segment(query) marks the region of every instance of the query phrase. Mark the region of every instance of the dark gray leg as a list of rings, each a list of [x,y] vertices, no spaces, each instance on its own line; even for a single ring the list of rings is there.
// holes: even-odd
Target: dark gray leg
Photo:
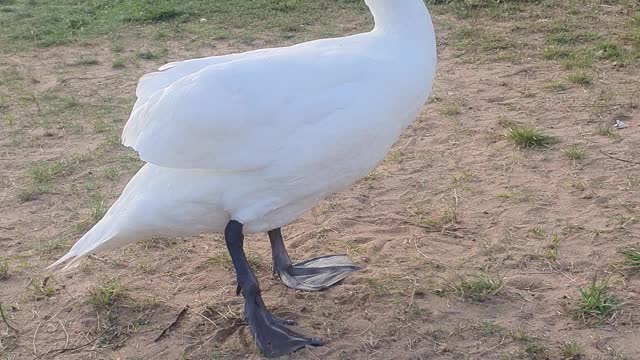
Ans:
[[[279,277],[285,285],[291,288],[308,291],[318,291],[323,290],[337,283],[359,269],[347,256],[343,255],[325,256],[295,264],[292,264],[283,242],[281,229],[277,228],[268,232],[272,248],[273,270]]]
[[[225,236],[226,244],[236,272],[238,285],[237,294],[242,293],[245,300],[245,316],[248,322],[250,329],[259,349],[268,357],[277,357],[289,354],[308,345],[315,346],[322,345],[319,340],[305,337],[287,327],[287,325],[293,325],[292,321],[283,320],[276,317],[267,310],[262,299],[258,281],[248,263],[243,248],[243,224],[232,220],[227,225],[225,229]]]

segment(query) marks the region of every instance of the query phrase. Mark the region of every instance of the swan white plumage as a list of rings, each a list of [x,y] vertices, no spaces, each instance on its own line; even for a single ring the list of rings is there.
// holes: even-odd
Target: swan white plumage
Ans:
[[[430,16],[422,0],[365,0],[374,17],[375,27],[371,32],[340,38],[317,40],[288,47],[268,49],[170,63],[142,77],[136,91],[138,99],[123,132],[123,143],[135,149],[146,163],[127,185],[122,194],[101,220],[52,266],[67,262],[69,266],[84,255],[117,247],[156,235],[181,236],[226,230],[232,220],[242,224],[245,233],[271,231],[290,223],[330,194],[343,189],[369,173],[383,158],[400,134],[419,113],[431,90],[436,64],[435,36]]]

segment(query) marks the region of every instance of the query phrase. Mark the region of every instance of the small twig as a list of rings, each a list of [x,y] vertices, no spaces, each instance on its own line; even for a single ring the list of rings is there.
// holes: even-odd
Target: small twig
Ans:
[[[371,326],[370,324],[367,328],[367,329],[360,333],[354,335],[350,335],[350,337],[359,337],[363,335],[369,331],[371,327]]]
[[[34,332],[32,343],[33,345],[33,354],[36,355],[37,355],[36,341],[36,337],[39,329],[42,323],[41,321],[40,321],[37,326]]]
[[[194,311],[195,314],[199,315],[199,316],[213,324],[216,328],[219,327],[216,322],[197,311]]]
[[[640,165],[640,162],[637,162],[621,158],[616,157],[611,155],[607,153],[602,150],[600,150],[601,153],[606,156],[610,158],[615,160],[624,162],[636,165]]]
[[[58,320],[63,329],[64,332],[66,337],[64,348],[66,348],[68,346],[69,342],[69,335],[63,322],[61,321],[63,320]]]
[[[414,246],[419,254],[429,261],[438,263],[446,268],[449,268],[449,266],[445,263],[441,261],[434,258],[432,258],[424,254],[419,248],[417,244],[418,243],[414,243]]]
[[[157,342],[165,336],[166,336],[167,332],[177,324],[182,318],[186,313],[190,307],[187,305],[183,307],[183,308],[176,316],[172,323],[169,324],[154,340],[154,342]]]
[[[413,283],[413,287],[411,295],[409,304],[405,310],[406,313],[408,313],[411,309],[413,305],[416,291],[416,284],[415,280],[411,283]]]
[[[436,345],[440,346],[445,347],[448,345],[444,343],[442,343],[427,335],[418,330],[415,326],[414,327],[412,322],[410,325],[409,323],[409,327],[413,330],[418,334],[424,338],[431,341]]]
[[[11,325],[5,315],[3,307],[1,301],[0,303],[0,315],[3,321],[9,329],[13,330],[15,333],[19,333],[19,331]]]

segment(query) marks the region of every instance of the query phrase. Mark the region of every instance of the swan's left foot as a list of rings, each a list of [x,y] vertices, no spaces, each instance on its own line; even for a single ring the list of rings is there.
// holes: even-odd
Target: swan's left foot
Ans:
[[[296,264],[292,264],[283,242],[280,228],[269,231],[270,242],[271,240],[273,263],[273,269],[274,275],[277,275],[285,285],[291,288],[307,291],[318,291],[326,289],[334,285],[347,277],[352,273],[360,269],[347,256],[341,255],[325,256],[301,262]]]

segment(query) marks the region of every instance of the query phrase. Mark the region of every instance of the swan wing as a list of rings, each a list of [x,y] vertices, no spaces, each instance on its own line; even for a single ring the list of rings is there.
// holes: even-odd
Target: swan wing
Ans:
[[[338,132],[343,128],[350,128],[345,114],[353,117],[354,107],[361,106],[368,91],[372,91],[373,60],[359,55],[346,56],[332,51],[312,57],[290,55],[274,56],[262,55],[208,65],[173,82],[138,101],[123,134],[124,143],[138,151],[142,160],[164,167],[211,169],[221,171],[249,171],[269,166],[298,133],[302,133],[322,122],[331,121],[332,124],[320,126],[326,133],[316,133],[313,137],[331,139],[331,132]],[[317,138],[307,143],[319,146]],[[298,143],[305,144],[299,139],[293,139]]]

